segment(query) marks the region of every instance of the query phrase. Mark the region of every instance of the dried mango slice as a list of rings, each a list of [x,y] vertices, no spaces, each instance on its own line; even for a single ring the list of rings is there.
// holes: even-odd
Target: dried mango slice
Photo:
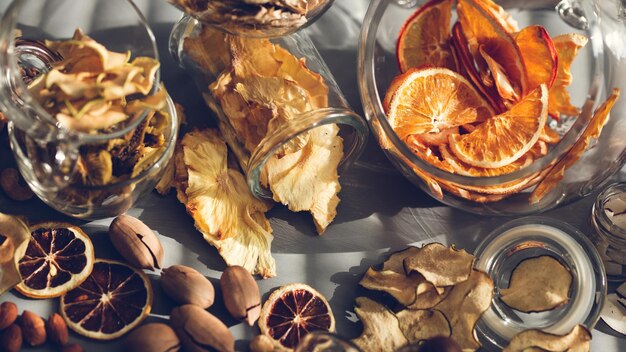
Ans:
[[[419,253],[405,259],[404,264],[406,272],[411,272],[415,271],[421,274],[428,282],[432,283],[435,287],[439,287],[455,285],[467,280],[472,272],[474,260],[474,256],[468,253],[464,250],[457,250],[451,247],[447,247],[439,243],[432,243],[426,245],[420,249]]]
[[[480,348],[480,344],[476,339],[474,333],[475,324],[489,307],[492,300],[494,288],[494,283],[487,273],[476,270],[472,270],[471,274],[468,279],[454,286],[446,299],[436,306],[435,309],[440,310],[445,316],[449,322],[452,330],[451,336],[459,345],[464,350],[468,350],[472,351]]]
[[[406,309],[395,314],[399,322],[400,329],[410,343],[418,343],[424,340],[439,336],[449,337],[451,334],[450,324],[443,313],[437,310],[414,310]]]
[[[356,301],[357,307],[354,309],[363,324],[363,333],[352,342],[364,351],[394,351],[408,343],[407,339],[400,328],[398,318],[384,306],[366,297],[358,297]]]
[[[590,331],[582,325],[576,325],[568,334],[560,336],[533,329],[523,331],[514,336],[509,343],[503,350],[503,352],[542,351],[554,352],[561,351],[589,352],[590,348],[590,342],[592,337]]]
[[[559,261],[549,256],[539,256],[541,257],[529,258],[519,263],[512,272],[509,288],[500,290],[500,299],[511,308],[524,312],[540,312],[550,310],[567,303],[569,299],[569,292],[572,282],[572,274]]]
[[[183,161],[186,171],[186,181],[181,180],[185,175],[180,176],[182,166],[177,165],[178,177],[177,188],[179,192],[184,192],[183,200],[188,213],[194,218],[196,227],[203,235],[206,241],[216,247],[228,265],[240,265],[254,274],[259,274],[265,278],[275,276],[275,262],[271,255],[270,247],[272,239],[270,224],[263,214],[271,208],[268,204],[257,199],[251,194],[244,177],[240,172],[227,167],[227,146],[215,130],[190,131],[182,139],[177,162]]]
[[[529,198],[529,202],[532,204],[539,202],[546,195],[555,188],[559,181],[563,179],[568,168],[574,165],[580,157],[587,149],[592,139],[597,139],[601,134],[603,127],[608,121],[610,111],[616,102],[620,95],[620,90],[615,88],[612,93],[603,104],[598,107],[581,136],[571,148],[550,170],[543,180],[536,187]]]

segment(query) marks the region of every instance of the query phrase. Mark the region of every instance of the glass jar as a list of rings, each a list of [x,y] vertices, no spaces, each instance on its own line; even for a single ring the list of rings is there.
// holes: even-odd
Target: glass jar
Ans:
[[[0,47],[6,48],[0,51],[0,110],[4,112],[9,120],[9,133],[10,143],[20,172],[34,193],[47,204],[58,211],[77,218],[94,219],[119,215],[131,207],[141,195],[152,189],[163,173],[173,153],[178,129],[178,118],[172,101],[168,97],[162,125],[163,140],[149,160],[136,172],[124,174],[107,183],[92,185],[77,181],[82,150],[86,148],[99,148],[134,134],[144,123],[150,112],[149,108],[106,130],[83,132],[62,127],[36,100],[27,88],[28,81],[35,76],[50,69],[50,64],[58,59],[58,55],[47,48],[43,41],[69,39],[78,28],[110,50],[118,52],[130,52],[133,58],[141,56],[158,60],[158,54],[154,37],[143,16],[131,0],[15,0],[5,9],[0,26]],[[159,71],[156,69],[153,87],[147,96],[155,95],[160,90]],[[116,12],[94,11],[105,6],[115,8]],[[17,30],[26,40],[15,40]]]
[[[607,49],[607,32],[602,32],[603,14],[595,8],[605,1],[566,1],[556,10],[554,1],[504,2],[511,7],[506,9],[519,24],[520,28],[533,24],[543,25],[552,37],[561,34],[574,32],[584,34],[590,41],[579,53],[572,66],[574,81],[569,88],[574,106],[581,107],[580,115],[551,122],[551,126],[561,135],[561,141],[551,147],[546,155],[512,173],[489,177],[472,177],[439,169],[414,154],[396,134],[386,118],[382,102],[391,82],[399,73],[396,57],[396,42],[403,23],[425,1],[383,0],[372,0],[364,21],[359,52],[359,88],[366,117],[374,135],[393,164],[407,178],[427,193],[445,204],[473,213],[487,215],[516,215],[538,213],[569,203],[589,194],[622,167],[625,161],[626,143],[623,133],[626,127],[625,99],[618,100],[601,135],[566,173],[564,178],[537,203],[531,202],[530,196],[535,185],[550,166],[561,159],[583,132],[595,109],[614,86],[625,90],[626,84],[617,68],[619,64],[624,71],[624,51],[618,52]],[[624,48],[624,25],[619,29],[619,48]],[[513,188],[518,185],[525,190]]]
[[[301,139],[318,132],[338,135],[342,139],[343,156],[338,165],[339,173],[343,172],[349,164],[359,156],[365,145],[368,134],[367,124],[359,115],[352,111],[330,72],[309,38],[304,31],[273,39],[245,38],[227,35],[203,25],[189,16],[184,16],[173,29],[170,40],[170,52],[180,65],[189,72],[194,79],[206,103],[216,114],[222,135],[230,147],[245,174],[250,188],[257,197],[271,197],[271,193],[263,179],[264,166],[273,157],[279,158],[282,151],[297,145]],[[230,68],[232,58],[227,45],[236,41],[244,51],[252,48],[273,51],[291,66],[279,70],[295,70],[290,74],[303,75],[292,79],[279,79],[280,85],[265,90],[259,89],[257,98],[266,101],[278,111],[296,111],[288,114],[278,113],[279,118],[273,119],[263,114],[251,133],[247,129],[251,123],[248,115],[244,113],[245,120],[238,122],[234,116],[232,106],[225,107],[222,103],[226,103],[224,96],[218,97],[220,83]],[[280,93],[301,91],[306,91],[306,107],[291,110],[298,98],[280,98]],[[250,66],[265,66],[264,55],[246,54],[252,57],[247,59]],[[264,76],[268,83],[279,76]],[[293,84],[302,87],[311,84],[306,88],[288,89]],[[271,113],[263,109],[262,114]]]
[[[596,233],[592,239],[602,258],[606,268],[607,276],[610,281],[623,281],[626,276],[626,226],[621,219],[626,208],[626,183],[616,183],[608,186],[598,194],[592,208],[590,222]]]

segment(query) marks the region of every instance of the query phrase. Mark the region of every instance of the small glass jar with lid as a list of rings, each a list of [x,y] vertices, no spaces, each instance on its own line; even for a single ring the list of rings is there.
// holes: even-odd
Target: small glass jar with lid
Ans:
[[[606,268],[608,279],[612,281],[623,281],[626,276],[626,183],[614,183],[603,189],[598,195],[593,205],[590,221],[596,233],[592,238],[601,255]]]

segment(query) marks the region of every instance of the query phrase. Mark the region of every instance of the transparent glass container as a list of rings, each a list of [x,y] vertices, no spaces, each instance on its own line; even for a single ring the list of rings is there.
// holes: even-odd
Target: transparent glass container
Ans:
[[[270,41],[279,51],[284,49],[315,75],[319,75],[327,88],[327,92],[323,96],[324,104],[307,110],[300,111],[294,118],[285,120],[275,125],[269,122],[263,123],[261,129],[267,129],[260,141],[250,144],[243,140],[242,133],[235,128],[232,119],[224,112],[224,108],[208,86],[217,81],[226,68],[223,62],[208,62],[201,65],[191,57],[184,47],[187,39],[198,38],[204,26],[192,17],[186,15],[175,25],[170,38],[170,52],[180,65],[192,76],[206,103],[215,113],[223,136],[233,152],[246,176],[249,187],[256,196],[270,198],[272,193],[261,182],[264,165],[274,156],[280,157],[277,153],[297,142],[298,138],[323,128],[338,126],[338,136],[342,139],[343,157],[338,166],[340,175],[360,155],[366,143],[369,132],[365,120],[351,109],[329,70],[306,33],[300,32],[274,39]],[[263,92],[263,98],[277,105],[276,109],[289,108],[275,97],[272,92]],[[268,39],[245,38],[250,41],[263,41]],[[219,49],[211,47],[201,49],[209,52]]]
[[[20,172],[34,193],[47,204],[58,211],[77,218],[94,219],[115,216],[124,212],[143,194],[152,189],[161,176],[173,153],[178,129],[178,119],[172,100],[167,98],[169,119],[164,128],[165,145],[154,158],[153,163],[134,176],[129,175],[113,183],[100,186],[89,186],[75,183],[81,147],[99,146],[133,133],[148,116],[148,109],[104,132],[90,133],[71,130],[60,126],[54,117],[45,110],[28,91],[26,82],[22,80],[25,71],[36,75],[47,71],[57,55],[45,47],[42,40],[60,40],[72,38],[74,32],[78,27],[87,35],[104,45],[108,50],[120,52],[131,51],[132,58],[140,56],[159,59],[154,36],[141,13],[131,0],[16,0],[0,9],[3,14],[0,24],[0,53],[0,109],[9,119],[9,133],[10,143]],[[112,12],[85,13],[76,9],[97,9],[105,3],[118,11]],[[155,74],[154,84],[148,95],[155,94],[160,88],[159,70]],[[25,41],[15,39],[16,30],[20,31]]]
[[[620,26],[612,28],[616,50],[611,50],[606,41],[610,33],[601,25],[607,22],[607,15],[597,8],[611,3],[617,6],[618,0],[606,1],[562,1],[556,9],[556,1],[503,2],[505,8],[519,24],[520,28],[533,24],[544,25],[551,37],[567,33],[581,33],[589,38],[589,42],[579,53],[572,66],[574,81],[569,88],[573,105],[582,108],[579,116],[551,122],[551,126],[561,135],[561,141],[550,148],[547,155],[512,173],[491,177],[472,177],[445,171],[426,162],[415,154],[401,141],[388,122],[383,109],[382,101],[392,80],[400,73],[396,58],[396,42],[402,25],[424,1],[384,0],[371,0],[361,33],[359,52],[359,89],[366,117],[374,135],[393,164],[408,179],[434,198],[447,205],[477,214],[490,215],[517,215],[539,213],[571,202],[589,194],[621,168],[626,160],[626,139],[622,136],[626,127],[626,110],[623,98],[615,105],[599,139],[595,141],[574,165],[567,170],[563,179],[537,203],[531,204],[529,197],[534,187],[530,186],[523,191],[515,193],[497,192],[473,196],[466,190],[490,188],[503,188],[519,182],[530,185],[536,183],[538,175],[553,163],[561,159],[583,132],[596,108],[612,88],[617,87],[624,91],[626,83],[622,78],[626,69],[624,37],[626,31],[622,19],[614,19]]]
[[[626,206],[626,202],[622,201],[626,198],[626,183],[615,183],[608,186],[598,194],[592,208],[590,219],[591,224],[596,233],[591,236],[592,240],[600,253],[607,271],[607,277],[611,281],[623,282],[626,277],[626,230],[623,224],[617,224],[612,214],[610,217],[608,213],[622,215]]]

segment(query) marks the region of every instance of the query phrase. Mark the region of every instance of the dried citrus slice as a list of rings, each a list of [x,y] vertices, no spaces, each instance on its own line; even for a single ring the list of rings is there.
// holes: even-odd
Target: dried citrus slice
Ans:
[[[549,114],[557,118],[562,114],[573,116],[579,115],[579,109],[570,103],[570,95],[567,88],[572,82],[572,76],[570,71],[571,65],[580,49],[586,45],[588,38],[582,35],[573,33],[558,36],[552,39],[557,53],[558,61],[558,66],[556,78],[549,92]]]
[[[494,2],[490,0],[481,0],[479,4],[493,15],[493,16],[508,33],[513,33],[518,32],[518,26],[517,22],[513,19],[511,15],[506,12],[503,8]]]
[[[545,142],[549,144],[554,144],[558,143],[561,139],[561,137],[557,132],[547,125],[545,125],[540,136],[539,140]]]
[[[98,259],[95,263],[92,273],[80,286],[61,297],[60,304],[60,313],[69,327],[80,335],[99,340],[109,340],[117,338],[125,334],[142,322],[150,312],[152,304],[152,290],[150,282],[146,274],[120,262],[108,260]]]
[[[90,239],[79,227],[67,223],[45,222],[30,227],[31,235],[25,255],[18,263],[19,271],[23,281],[16,287],[17,291],[28,297],[37,298],[45,298],[58,297],[80,285],[91,273],[94,261],[94,248]]]
[[[324,296],[308,285],[299,283],[295,283],[281,287],[273,292],[264,303],[259,321],[260,332],[270,337],[278,348],[291,350],[295,348],[303,337],[310,332],[319,330],[333,332],[335,328],[335,320],[331,308]]]
[[[484,51],[499,64],[500,64],[513,85],[513,87],[520,96],[527,90],[527,75],[526,70],[520,50],[515,41],[502,25],[495,15],[477,0],[459,0],[457,7],[457,12],[462,29],[470,44],[469,48],[474,59],[479,59],[479,46],[482,46]],[[480,60],[478,60],[479,66],[479,70],[482,75],[486,74],[484,64],[480,66]]]
[[[391,85],[396,90],[386,92],[393,95],[387,114],[388,120],[401,140],[405,140],[409,135],[427,133],[436,133],[457,126],[478,121],[484,121],[493,114],[493,110],[465,78],[453,71],[443,68],[428,68],[424,69],[412,69],[397,77]]]
[[[519,159],[535,145],[547,120],[548,91],[543,83],[541,86],[530,93],[508,111],[491,118],[476,128],[473,132],[463,135],[453,135],[449,137],[450,148],[454,155],[464,162],[473,166],[488,168],[497,168],[505,166]]]
[[[557,74],[558,61],[557,52],[551,38],[544,27],[537,25],[533,25],[524,28],[515,35],[515,41],[519,48],[521,53],[527,70],[528,84],[528,91],[537,88],[540,84],[545,83],[550,88],[553,84]]]
[[[421,67],[425,65],[454,69],[456,65],[449,45],[450,33],[450,24],[451,12],[453,0],[430,0],[419,8],[415,12],[404,24],[400,31],[396,50],[398,62],[401,71],[404,72],[411,68]]]

